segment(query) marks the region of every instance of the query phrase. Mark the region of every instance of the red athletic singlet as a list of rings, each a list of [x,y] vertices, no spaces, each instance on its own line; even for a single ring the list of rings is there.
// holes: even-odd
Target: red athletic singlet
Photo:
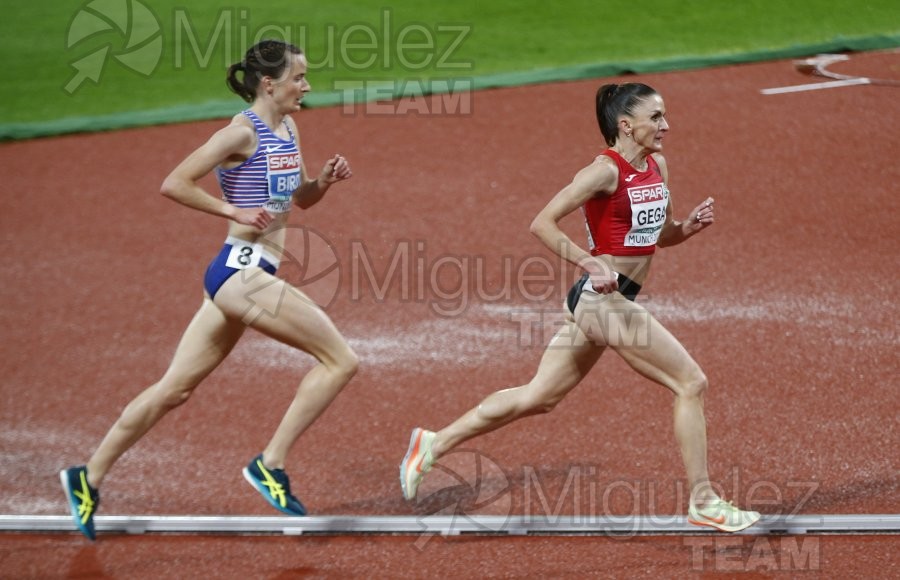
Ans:
[[[619,173],[617,188],[612,195],[600,194],[586,202],[582,208],[585,216],[591,255],[607,254],[617,256],[649,255],[655,253],[656,243],[665,220],[669,193],[665,185],[658,165],[652,156],[647,157],[647,170],[639,171],[612,149],[601,152],[617,164]]]

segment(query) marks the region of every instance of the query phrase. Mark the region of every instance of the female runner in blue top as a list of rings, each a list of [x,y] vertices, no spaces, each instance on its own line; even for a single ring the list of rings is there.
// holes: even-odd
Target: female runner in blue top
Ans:
[[[229,87],[252,105],[181,162],[164,181],[160,193],[186,206],[228,219],[228,235],[223,248],[206,270],[203,303],[185,332],[163,377],[128,404],[85,466],[64,469],[60,475],[77,527],[92,540],[95,536],[93,517],[99,503],[98,488],[115,462],[168,412],[186,402],[200,382],[224,360],[248,325],[270,337],[311,354],[318,362],[301,381],[293,400],[265,449],[244,468],[244,476],[274,508],[292,515],[305,515],[305,508],[292,493],[284,467],[289,449],[355,374],[359,360],[325,313],[295,288],[284,288],[288,283],[274,276],[284,247],[289,210],[293,204],[306,208],[318,202],[332,184],[352,177],[348,162],[339,154],[329,159],[318,176],[310,179],[303,164],[296,126],[290,115],[300,110],[301,100],[311,88],[306,78],[307,62],[299,47],[277,40],[264,40],[249,49],[242,61],[231,66],[227,79]],[[212,196],[197,185],[200,179],[215,170],[223,191],[223,199]]]

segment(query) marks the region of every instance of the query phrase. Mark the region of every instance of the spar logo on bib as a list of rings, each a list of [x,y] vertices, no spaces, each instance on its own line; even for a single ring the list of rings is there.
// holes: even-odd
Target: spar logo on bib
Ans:
[[[668,190],[663,183],[636,186],[626,189],[631,204],[632,216],[632,226],[624,240],[624,245],[630,247],[639,247],[650,246],[656,243],[666,218],[666,211],[669,194]]]
[[[270,147],[267,151],[267,173],[270,201],[290,201],[292,193],[300,186],[301,170],[301,158],[299,152],[291,152],[279,153],[276,148]]]

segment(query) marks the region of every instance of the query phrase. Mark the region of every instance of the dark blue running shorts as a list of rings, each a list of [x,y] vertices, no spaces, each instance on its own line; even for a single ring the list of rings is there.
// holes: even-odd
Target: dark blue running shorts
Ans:
[[[259,244],[255,244],[233,237],[229,236],[220,252],[212,261],[206,271],[204,279],[204,288],[212,299],[221,287],[229,278],[239,271],[257,266],[272,275],[276,273],[278,266],[277,260]]]

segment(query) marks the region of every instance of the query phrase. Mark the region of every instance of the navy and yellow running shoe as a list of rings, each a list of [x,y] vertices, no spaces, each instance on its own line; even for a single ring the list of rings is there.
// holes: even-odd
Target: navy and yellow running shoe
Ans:
[[[77,466],[60,471],[60,478],[67,497],[71,512],[77,527],[87,538],[93,541],[96,537],[93,516],[100,502],[99,491],[90,486],[87,481],[87,471],[86,466]]]
[[[289,515],[302,516],[306,515],[306,509],[300,501],[291,494],[289,479],[283,469],[268,469],[263,463],[263,457],[261,453],[251,461],[243,470],[244,477],[274,508]]]

